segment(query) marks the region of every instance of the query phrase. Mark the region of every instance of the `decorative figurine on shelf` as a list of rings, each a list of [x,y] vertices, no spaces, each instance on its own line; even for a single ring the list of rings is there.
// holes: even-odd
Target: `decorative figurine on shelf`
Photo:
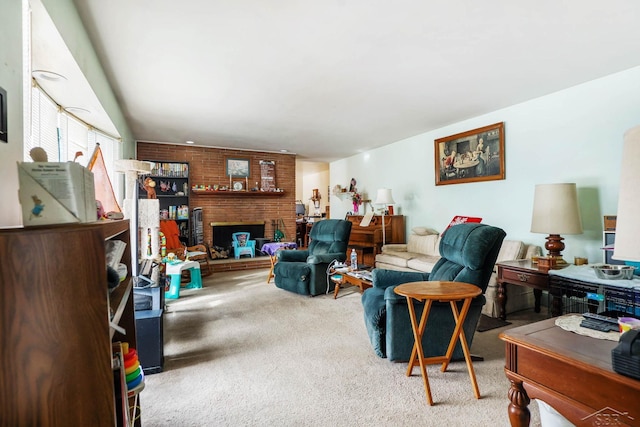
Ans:
[[[313,196],[309,199],[313,202],[315,210],[315,214],[316,216],[320,216],[320,204],[321,196],[319,192],[319,189],[313,189]]]
[[[352,178],[350,182],[349,192],[353,192],[354,194],[357,190],[356,189],[356,182],[355,178]]]
[[[154,180],[149,177],[147,177],[144,181],[143,189],[147,192],[147,199],[156,199],[157,197],[155,189],[156,184]]]

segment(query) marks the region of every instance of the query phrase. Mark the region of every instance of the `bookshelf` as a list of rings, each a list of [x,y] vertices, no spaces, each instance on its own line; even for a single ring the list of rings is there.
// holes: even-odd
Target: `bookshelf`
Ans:
[[[142,181],[148,177],[152,178],[156,183],[155,191],[160,205],[160,216],[161,220],[173,220],[177,222],[180,235],[188,244],[192,244],[192,240],[190,234],[190,218],[189,195],[191,190],[189,179],[189,162],[171,162],[155,160],[144,160],[151,163],[151,174],[141,176]],[[145,199],[147,196],[145,190],[139,192],[140,198]]]
[[[127,342],[135,349],[136,339],[130,257],[125,255],[121,262],[127,266],[128,276],[111,292],[107,290],[105,241],[116,239],[130,245],[129,220],[7,229],[0,229],[0,255],[2,262],[0,281],[3,285],[3,295],[0,299],[0,340],[3,351],[2,378],[0,385],[0,425],[80,425],[103,426],[127,425],[129,414],[116,412],[116,397],[118,393],[112,367],[112,343]],[[123,332],[117,330],[110,325],[116,324]]]

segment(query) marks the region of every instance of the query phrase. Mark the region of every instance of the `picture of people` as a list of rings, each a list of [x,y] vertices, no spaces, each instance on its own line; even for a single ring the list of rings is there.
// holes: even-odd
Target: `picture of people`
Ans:
[[[493,125],[435,140],[435,151],[436,185],[440,185],[505,179],[504,160],[504,123],[498,123]]]

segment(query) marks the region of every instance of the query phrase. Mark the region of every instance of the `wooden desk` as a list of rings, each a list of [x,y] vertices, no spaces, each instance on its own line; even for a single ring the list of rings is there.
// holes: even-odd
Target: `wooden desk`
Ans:
[[[506,345],[505,373],[511,384],[508,394],[510,401],[508,409],[511,426],[528,426],[530,420],[529,399],[540,399],[549,404],[571,422],[579,426],[636,426],[640,424],[640,381],[614,373],[611,363],[611,351],[618,343],[574,334],[555,326],[554,318],[507,330],[499,335]]]
[[[506,305],[508,297],[505,284],[511,284],[530,287],[533,289],[535,300],[534,309],[536,313],[540,313],[542,290],[549,290],[549,279],[548,270],[544,269],[538,269],[537,264],[533,264],[530,260],[516,260],[497,263],[498,270],[497,281],[498,289],[498,293],[497,297],[499,310],[499,316],[502,320],[506,320]]]
[[[430,281],[415,282],[398,285],[393,291],[397,294],[406,297],[414,336],[414,344],[406,375],[410,377],[417,360],[422,374],[427,401],[429,405],[433,404],[426,368],[426,364],[442,364],[441,371],[445,372],[451,359],[456,344],[459,339],[462,348],[473,388],[475,397],[479,399],[480,395],[469,349],[463,329],[463,325],[473,298],[481,294],[481,289],[474,285],[460,282]],[[431,306],[434,301],[449,302],[456,324],[446,354],[442,356],[425,358],[422,346],[422,338]],[[414,305],[414,300],[426,302],[418,325]],[[462,308],[459,312],[456,302],[464,300]]]

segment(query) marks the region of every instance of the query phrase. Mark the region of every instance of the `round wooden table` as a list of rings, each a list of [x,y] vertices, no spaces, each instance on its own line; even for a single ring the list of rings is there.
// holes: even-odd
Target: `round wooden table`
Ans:
[[[469,309],[472,299],[482,293],[481,289],[474,285],[460,282],[438,281],[423,281],[398,285],[394,290],[396,294],[406,297],[415,341],[406,375],[411,375],[417,359],[422,375],[428,404],[433,406],[433,402],[426,369],[427,364],[442,364],[441,371],[445,372],[451,359],[457,341],[459,340],[462,348],[476,398],[480,399],[480,395],[466,338],[464,334],[463,325]],[[422,338],[429,312],[434,301],[449,302],[456,324],[446,354],[442,356],[425,358],[422,343]],[[419,323],[417,322],[414,301],[425,302],[425,306]],[[463,300],[462,308],[459,312],[456,303]]]

